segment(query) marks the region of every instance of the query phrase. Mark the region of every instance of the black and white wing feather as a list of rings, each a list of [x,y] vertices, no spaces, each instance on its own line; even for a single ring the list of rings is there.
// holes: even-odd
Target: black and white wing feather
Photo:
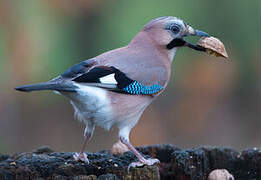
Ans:
[[[146,86],[126,76],[123,72],[116,68],[112,66],[108,67],[109,66],[96,66],[91,69],[87,72],[71,80],[77,83],[80,83],[85,84],[89,86],[94,86],[102,88],[105,88],[111,91],[119,92],[120,93],[133,94],[137,95],[139,94],[148,95],[157,93],[163,89],[163,87],[157,84],[152,85],[150,86]]]

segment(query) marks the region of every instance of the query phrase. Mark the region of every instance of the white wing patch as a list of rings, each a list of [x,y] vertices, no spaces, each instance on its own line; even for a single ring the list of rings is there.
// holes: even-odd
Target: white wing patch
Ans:
[[[101,78],[100,79],[101,84],[102,83],[113,84],[117,84],[117,81],[115,79],[115,73],[111,74],[110,74]]]

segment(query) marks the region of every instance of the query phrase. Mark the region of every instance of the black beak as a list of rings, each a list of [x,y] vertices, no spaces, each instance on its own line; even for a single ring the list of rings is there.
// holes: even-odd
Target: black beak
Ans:
[[[194,30],[192,27],[188,26],[188,31],[186,35],[202,37],[209,37],[211,36],[207,33],[199,30]],[[206,51],[206,49],[200,46],[192,44],[184,40],[185,44],[184,42],[184,46],[186,46],[195,50],[200,51]]]
[[[174,39],[166,46],[169,50],[175,47],[179,47],[186,46],[193,49],[198,51],[202,51],[205,52],[206,50],[205,48],[198,45],[195,45],[186,41],[182,38],[177,38],[175,39]]]
[[[198,30],[193,31],[196,33],[192,34],[191,35],[202,37],[210,37],[210,35],[208,33]]]

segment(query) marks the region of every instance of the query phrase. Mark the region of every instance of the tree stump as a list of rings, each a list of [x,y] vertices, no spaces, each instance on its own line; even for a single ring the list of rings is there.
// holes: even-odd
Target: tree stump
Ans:
[[[49,148],[45,147],[40,148],[32,152],[24,153],[18,153],[11,156],[9,155],[0,154],[0,180],[6,180],[21,179],[25,180],[29,179],[44,180],[61,180],[65,179],[72,180],[116,180],[121,179],[125,180],[138,179],[144,180],[153,179],[200,180],[207,180],[209,173],[216,169],[225,169],[231,173],[237,180],[256,180],[261,179],[260,175],[261,171],[261,150],[256,148],[242,151],[241,153],[229,148],[215,147],[205,147],[183,150],[170,145],[157,145],[153,146],[139,147],[137,149],[147,157],[151,157],[158,158],[162,163],[152,166],[146,166],[139,168],[131,168],[127,170],[128,165],[132,162],[138,160],[131,152],[127,152],[121,155],[113,155],[107,150],[95,153],[87,153],[90,162],[89,164],[73,161],[73,152],[55,152]]]

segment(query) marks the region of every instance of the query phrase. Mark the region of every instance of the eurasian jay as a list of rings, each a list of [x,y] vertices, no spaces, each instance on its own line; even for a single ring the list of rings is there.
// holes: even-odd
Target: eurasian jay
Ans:
[[[186,46],[199,51],[206,51],[202,47],[186,42],[183,38],[186,36],[204,36],[208,37],[209,35],[203,31],[195,30],[184,21],[175,17],[167,16],[151,20],[131,41],[127,46],[106,52],[96,57],[86,60],[75,65],[59,76],[49,81],[41,83],[16,87],[16,90],[23,91],[53,90],[69,98],[74,110],[77,118],[85,123],[86,127],[84,133],[85,140],[79,153],[75,153],[74,159],[89,163],[87,156],[84,152],[87,142],[92,136],[95,126],[99,126],[108,130],[114,125],[118,127],[119,140],[129,148],[137,157],[139,161],[131,163],[130,167],[146,165],[151,165],[160,161],[156,159],[146,159],[130,144],[129,137],[129,133],[138,121],[143,112],[148,105],[163,92],[167,85],[171,74],[171,64],[177,49],[180,47]]]

